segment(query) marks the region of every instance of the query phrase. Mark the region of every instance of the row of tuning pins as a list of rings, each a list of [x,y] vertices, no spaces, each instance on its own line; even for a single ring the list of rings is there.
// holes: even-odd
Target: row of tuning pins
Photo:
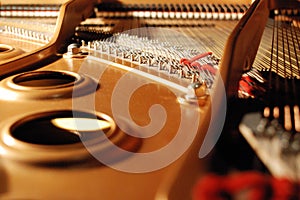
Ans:
[[[112,40],[115,39],[109,39],[113,41],[95,41],[90,42],[86,45],[83,41],[82,46],[86,46],[89,50],[93,50],[98,52],[126,60],[138,64],[142,66],[147,66],[151,68],[155,68],[160,71],[164,71],[171,75],[176,75],[180,78],[189,79],[192,83],[197,82],[205,82],[209,89],[212,85],[214,80],[214,75],[208,70],[200,70],[197,68],[185,65],[180,62],[180,56],[176,48],[177,47],[167,48],[154,48],[146,50],[139,48],[133,48],[128,45],[119,45]],[[208,59],[211,63],[211,65],[217,66],[219,62],[219,59],[212,55],[208,55],[207,61]],[[197,53],[191,50],[192,57]]]
[[[291,106],[286,104],[283,108],[275,107],[271,108],[269,107],[265,107],[263,112],[263,116],[260,120],[255,129],[254,132],[256,136],[271,138],[278,137],[281,145],[282,153],[300,153],[300,110],[298,105]]]
[[[23,28],[11,26],[5,25],[2,31],[6,33],[14,35],[25,38],[31,40],[33,40],[43,42],[49,42],[52,38],[52,34],[47,33],[43,32],[35,31],[36,30],[31,30]]]

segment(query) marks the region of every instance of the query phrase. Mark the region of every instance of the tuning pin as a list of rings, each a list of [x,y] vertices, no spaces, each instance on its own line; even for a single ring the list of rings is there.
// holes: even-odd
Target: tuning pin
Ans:
[[[263,136],[266,130],[267,126],[269,122],[268,118],[261,118],[259,121],[259,122],[256,127],[254,131],[255,135],[258,136]]]
[[[86,45],[84,40],[81,40],[81,46],[84,47],[86,46],[84,45]]]
[[[158,62],[158,70],[161,70],[159,71],[163,70],[163,63],[160,59]]]
[[[118,48],[115,48],[113,54],[115,54],[113,55],[117,57],[119,52]]]
[[[290,144],[290,148],[292,152],[296,153],[300,152],[300,133],[295,133],[292,140]]]
[[[194,83],[198,81],[198,78],[196,74],[193,74],[191,78],[191,83]]]
[[[280,137],[280,142],[283,153],[286,152],[290,151],[289,150],[291,137],[293,135],[290,132],[284,131]]]
[[[130,61],[133,62],[134,60],[134,56],[131,52],[130,57]]]

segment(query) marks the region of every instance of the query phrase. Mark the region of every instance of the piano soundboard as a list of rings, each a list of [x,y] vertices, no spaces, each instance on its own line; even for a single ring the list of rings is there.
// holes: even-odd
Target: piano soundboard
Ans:
[[[86,1],[82,0],[38,2],[12,0],[0,3],[0,155],[0,199],[39,199],[45,197],[51,199],[192,199],[192,190],[197,180],[209,171],[209,157],[221,134],[230,134],[223,130],[226,120],[226,111],[245,112],[226,103],[233,98],[242,102],[246,107],[254,105],[255,109],[243,114],[242,119],[235,119],[240,123],[239,130],[274,177],[286,177],[294,181],[299,177],[298,163],[299,141],[299,115],[297,85],[299,77],[299,4],[296,0],[286,5],[279,1],[229,1],[200,2],[191,0],[185,1],[146,1]]]

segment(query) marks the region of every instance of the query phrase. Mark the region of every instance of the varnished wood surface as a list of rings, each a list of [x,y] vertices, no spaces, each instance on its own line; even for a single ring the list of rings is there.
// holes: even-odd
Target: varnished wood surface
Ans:
[[[66,9],[58,19],[58,28],[55,32],[53,41],[33,52],[28,48],[24,57],[19,56],[1,63],[3,79],[13,74],[18,75],[20,70],[25,71],[35,70],[40,71],[63,71],[78,73],[79,76],[88,76],[99,85],[95,90],[72,98],[68,95],[54,98],[49,88],[37,90],[31,88],[32,94],[40,94],[41,98],[28,98],[31,89],[9,93],[5,89],[0,98],[0,124],[2,136],[10,133],[18,122],[38,113],[57,112],[74,109],[74,101],[79,102],[81,111],[103,113],[115,120],[112,102],[115,89],[119,87],[118,82],[124,77],[128,84],[140,83],[144,85],[131,94],[121,91],[118,95],[120,104],[129,100],[129,111],[133,122],[141,126],[145,126],[151,122],[148,112],[152,105],[158,104],[164,107],[168,117],[162,129],[155,136],[148,138],[137,138],[126,135],[123,130],[118,129],[114,131],[124,137],[118,145],[123,149],[137,153],[148,153],[162,148],[173,141],[180,125],[182,113],[195,113],[201,116],[199,121],[190,121],[191,124],[198,123],[197,132],[193,142],[184,154],[169,165],[155,171],[142,173],[127,173],[106,166],[92,157],[88,151],[83,146],[76,150],[78,154],[56,150],[50,154],[47,150],[47,145],[34,147],[38,150],[31,154],[25,149],[22,153],[14,148],[14,142],[7,148],[7,141],[1,143],[0,148],[1,155],[0,176],[1,180],[0,197],[11,199],[25,198],[30,199],[38,199],[42,197],[49,199],[100,199],[191,199],[191,192],[196,180],[207,172],[206,166],[208,158],[199,159],[198,154],[210,123],[212,123],[211,114],[211,103],[210,98],[203,106],[179,104],[177,97],[186,94],[181,90],[172,88],[148,77],[143,77],[128,70],[119,68],[89,57],[75,58],[62,57],[61,49],[65,49],[66,41],[74,32],[74,28],[83,20],[88,17],[94,5],[81,1],[69,1],[79,3],[74,7],[65,5],[71,12]],[[265,21],[269,6],[266,1],[261,1],[258,7],[264,15],[252,14],[256,7],[240,22],[227,41],[228,37],[236,23],[236,21],[202,20],[201,23],[213,23],[212,27],[198,27],[191,29],[186,29],[180,26],[185,24],[185,20],[178,20],[179,26],[175,30],[180,32],[187,33],[201,44],[210,44],[203,49],[215,50],[217,55],[222,57],[221,71],[228,93],[235,95],[237,83],[243,69],[253,62],[255,52],[261,36],[264,23],[259,26],[257,31],[251,32],[253,28],[258,28],[254,22],[262,17]],[[142,20],[120,20],[115,32],[121,32],[133,28],[138,28]],[[66,160],[58,165],[47,163],[47,152],[50,160],[57,156]],[[258,150],[252,138],[245,135],[254,148]],[[17,44],[21,46],[19,39],[8,42],[13,46]],[[211,3],[206,1],[187,1],[184,3]],[[140,1],[120,1],[126,4],[140,3]],[[162,1],[159,3],[183,3],[179,1]],[[185,133],[190,140],[190,136],[190,128]],[[193,116],[187,116],[186,120],[194,120]],[[21,2],[28,4],[37,3],[32,1]],[[22,144],[26,147],[32,148],[31,144]],[[126,158],[117,162],[124,162],[131,159]],[[5,43],[6,37],[1,37],[1,41]],[[54,60],[45,59],[54,55]],[[43,158],[43,165],[37,164]],[[238,71],[232,79],[233,71]],[[59,4],[63,1],[50,1]],[[155,1],[147,1],[147,3],[158,3]],[[91,111],[90,104],[95,104]],[[13,4],[19,1],[8,1]],[[224,3],[222,0],[213,3]],[[197,20],[191,20],[191,25]],[[252,50],[249,55],[249,45]],[[224,46],[226,53],[222,54]],[[2,0],[2,4],[9,3]],[[252,39],[248,38],[248,31]],[[42,59],[44,61],[35,66]],[[251,22],[250,27],[246,22]],[[225,3],[233,3],[231,0]],[[250,3],[247,1],[238,3]]]

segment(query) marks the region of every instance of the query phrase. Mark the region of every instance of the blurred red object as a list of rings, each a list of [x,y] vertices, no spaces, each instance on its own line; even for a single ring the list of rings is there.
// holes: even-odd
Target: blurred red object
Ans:
[[[235,173],[235,174],[224,176],[214,174],[210,174],[202,178],[198,182],[195,186],[193,192],[193,200],[227,200],[231,199],[233,200],[237,199],[250,200],[293,200],[300,199],[300,184],[292,182],[286,179],[281,179],[272,177],[258,172],[251,171],[249,172]]]

